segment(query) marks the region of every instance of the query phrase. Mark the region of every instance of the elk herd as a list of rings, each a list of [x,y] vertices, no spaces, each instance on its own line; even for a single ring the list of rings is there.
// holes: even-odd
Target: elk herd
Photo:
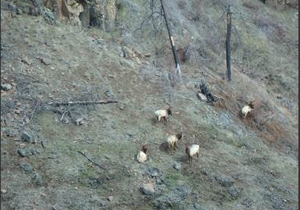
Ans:
[[[198,144],[185,144],[185,152],[188,158],[190,164],[194,156],[198,156],[196,157],[199,158],[200,145]],[[183,132],[178,132],[180,133],[169,135],[167,138],[165,142],[168,147],[169,150],[174,150],[177,148],[177,144],[183,137]],[[164,109],[156,110],[154,114],[155,114],[157,122],[159,122],[163,120],[166,125],[167,122],[169,117],[172,116],[172,107],[169,105],[167,109]],[[240,112],[242,114],[242,118],[247,118],[251,112],[254,108],[254,102],[255,100],[248,102],[247,105],[243,106]],[[142,148],[139,152],[137,156],[137,161],[141,163],[147,161],[147,156],[148,146],[144,144]]]

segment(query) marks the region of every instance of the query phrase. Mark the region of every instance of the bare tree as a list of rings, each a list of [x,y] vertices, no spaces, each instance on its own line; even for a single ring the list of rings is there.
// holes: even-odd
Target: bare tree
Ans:
[[[181,72],[178,55],[177,52],[175,45],[174,40],[168,20],[166,13],[166,11],[164,5],[163,0],[160,0],[160,6],[158,7],[154,0],[150,0],[150,7],[151,13],[147,18],[143,20],[139,28],[138,28],[134,31],[136,32],[143,29],[145,25],[149,24],[150,20],[152,23],[152,30],[155,36],[159,30],[160,26],[161,25],[157,25],[157,24],[156,20],[162,17],[166,25],[166,27],[168,34],[170,42],[175,64],[175,74],[174,81],[181,82]],[[149,1],[145,2],[148,3],[148,2]],[[160,24],[161,22],[158,23]]]
[[[232,11],[231,13],[230,5],[228,5],[227,12],[227,28],[226,45],[226,59],[227,73],[227,77],[228,81],[231,81],[231,47],[230,43],[231,35],[231,17]]]
[[[164,6],[163,1],[164,0],[160,0],[163,13],[164,18],[165,20],[166,26],[168,33],[172,49],[172,51],[174,58],[175,63],[176,75],[178,80],[181,81],[181,71],[178,57],[174,41],[174,39],[171,32],[168,22]]]

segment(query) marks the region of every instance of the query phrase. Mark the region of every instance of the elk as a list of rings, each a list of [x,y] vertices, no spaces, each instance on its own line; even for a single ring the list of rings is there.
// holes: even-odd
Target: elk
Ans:
[[[186,144],[186,153],[188,157],[189,161],[190,164],[191,160],[192,162],[193,156],[197,155],[197,158],[199,158],[199,152],[200,146],[197,144],[191,144],[193,145]]]
[[[166,122],[167,122],[167,118],[171,115],[172,115],[172,108],[169,104],[169,107],[167,109],[163,109],[155,111],[155,115],[159,123],[162,119]]]
[[[141,163],[145,163],[143,162],[147,161],[147,154],[146,154],[148,149],[149,148],[145,145],[144,144],[140,152],[138,153],[137,157],[137,161]]]

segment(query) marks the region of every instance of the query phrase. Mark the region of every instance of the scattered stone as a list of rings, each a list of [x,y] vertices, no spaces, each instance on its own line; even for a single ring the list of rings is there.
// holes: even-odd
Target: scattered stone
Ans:
[[[31,65],[32,63],[31,59],[30,61],[28,57],[24,56],[25,57],[21,58],[21,62],[26,63],[24,64]]]
[[[227,188],[232,186],[234,183],[234,181],[230,178],[222,176],[215,176],[215,180],[221,185],[222,185],[222,186]]]
[[[112,202],[114,197],[113,196],[109,196],[108,199],[111,203]]]
[[[8,91],[12,89],[12,85],[10,84],[1,84],[1,90]]]
[[[241,192],[241,190],[234,186],[230,186],[232,187],[229,187],[227,191],[228,191],[229,195],[234,199],[237,199],[239,196]]]
[[[131,58],[136,57],[134,52],[129,48],[126,46],[125,45],[122,49],[124,57],[123,55],[123,57]]]
[[[52,210],[62,210],[64,209],[57,204],[56,204],[52,206]]]
[[[51,46],[51,41],[47,40],[43,43],[47,46]]]
[[[90,197],[89,202],[93,203],[100,206],[104,206],[105,204],[105,202],[98,196],[93,195],[92,197],[91,195],[91,199]]]
[[[115,76],[111,74],[107,76],[110,78],[115,78]]]
[[[123,103],[119,103],[119,108],[120,110],[124,110],[126,105]]]
[[[160,185],[165,183],[164,180],[163,180],[160,178],[156,178],[156,183]]]
[[[250,207],[251,207],[254,201],[250,198],[245,198],[241,203],[242,205],[249,208]]]
[[[33,136],[29,133],[27,131],[23,131],[21,135],[21,139],[24,141],[28,143],[31,143],[33,140]]]
[[[143,184],[143,186],[141,188],[142,192],[146,195],[151,195],[155,193],[155,191],[154,187],[152,183],[146,183],[148,184]]]
[[[48,24],[53,25],[56,23],[56,18],[54,13],[49,9],[45,7],[44,6],[41,10],[41,13],[43,17],[46,21]]]
[[[155,199],[153,202],[154,206],[162,210],[166,209],[166,210],[171,208],[169,207],[173,207],[172,209],[175,207],[179,209],[186,209],[184,208],[179,208],[186,204],[186,200],[188,196],[191,192],[191,189],[186,185],[180,185],[182,186],[177,186],[175,189],[168,193],[163,194]]]
[[[27,149],[27,154],[31,155],[35,155],[39,153],[39,151],[38,150],[34,148],[29,148],[31,149]]]
[[[116,129],[117,127],[115,122],[113,122],[111,126],[112,129]]]
[[[26,157],[27,155],[27,150],[24,148],[20,149],[18,149],[17,152],[21,157]]]
[[[84,118],[77,118],[79,119],[75,119],[77,120],[75,121],[77,126],[85,124],[85,122]]]
[[[75,61],[73,60],[69,62],[68,65],[69,68],[76,68],[80,65]]]
[[[4,134],[8,137],[15,137],[16,135],[14,131],[13,130],[8,128],[9,129],[6,129],[4,130]]]
[[[160,169],[154,168],[149,168],[147,172],[147,174],[151,176],[151,177],[155,177],[159,176],[160,171],[158,170]]]
[[[24,170],[26,174],[30,173],[35,170],[34,169],[31,165],[30,165],[24,162],[21,162],[20,165],[20,167]]]
[[[194,89],[195,87],[195,83],[193,82],[188,82],[186,85],[187,88],[190,89]]]
[[[67,118],[63,118],[61,121],[62,123],[67,124],[69,123],[69,120]]]
[[[112,90],[107,90],[105,93],[106,96],[108,97],[112,97],[114,95]]]
[[[36,173],[35,173],[32,178],[32,181],[38,185],[41,186],[39,185],[43,185],[44,181],[42,176],[40,174]]]
[[[181,168],[181,164],[177,162],[176,161],[173,165],[173,168],[177,170],[180,170]]]
[[[22,9],[18,7],[17,9],[16,7],[16,14],[18,15],[22,15],[23,13]]]
[[[121,57],[125,57],[125,53],[123,52],[122,52],[118,55]]]
[[[182,197],[187,197],[191,192],[191,188],[186,184],[182,184],[184,185],[180,185],[175,188],[178,192],[179,191]]]
[[[1,193],[5,194],[6,192],[7,194],[7,190],[5,189],[1,189]]]
[[[51,60],[46,58],[40,58],[41,62],[45,65],[50,65],[51,64]]]
[[[207,97],[203,94],[199,92],[198,91],[197,95],[200,100],[206,102],[207,101]]]
[[[197,210],[202,210],[201,206],[199,205],[201,204],[195,203],[194,204],[194,208]]]

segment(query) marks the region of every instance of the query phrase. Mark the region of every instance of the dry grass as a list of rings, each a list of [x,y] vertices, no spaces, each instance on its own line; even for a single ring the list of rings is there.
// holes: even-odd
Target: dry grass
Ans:
[[[269,97],[265,96],[262,91],[260,97],[256,98],[252,98],[250,94],[249,96],[243,94],[243,90],[236,88],[234,84],[227,84],[223,79],[218,79],[210,83],[214,84],[212,87],[213,93],[221,99],[217,102],[215,106],[216,110],[220,111],[220,112],[225,110],[231,113],[238,123],[239,122],[243,124],[251,130],[255,132],[269,143],[278,147],[282,147],[286,146],[286,144],[295,146],[297,143],[292,136],[295,134],[295,130],[291,129],[279,116],[279,110],[274,103]],[[255,99],[256,99],[254,103],[254,109],[252,113],[246,118],[242,118],[241,111],[242,107],[246,105],[249,101]],[[250,93],[260,91],[255,89],[256,86],[250,86],[244,88],[249,90],[246,92]],[[244,80],[237,75],[236,75],[236,80]]]

